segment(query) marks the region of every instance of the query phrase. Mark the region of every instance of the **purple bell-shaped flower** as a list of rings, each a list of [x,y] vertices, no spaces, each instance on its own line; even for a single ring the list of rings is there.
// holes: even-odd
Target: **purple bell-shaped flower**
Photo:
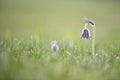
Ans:
[[[88,39],[91,37],[90,34],[90,32],[88,28],[86,27],[85,27],[82,32],[82,34],[81,38]]]

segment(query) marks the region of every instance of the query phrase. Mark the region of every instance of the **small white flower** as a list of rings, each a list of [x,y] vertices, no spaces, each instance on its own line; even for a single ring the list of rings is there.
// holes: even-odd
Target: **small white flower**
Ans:
[[[106,68],[109,68],[110,66],[110,59],[107,59],[106,62]]]
[[[59,48],[59,47],[56,40],[55,40],[51,42],[51,48],[53,52],[58,52]]]
[[[66,47],[72,48],[71,47],[73,46],[71,42],[69,41],[65,41],[65,43]]]
[[[95,57],[98,58],[99,56],[98,52],[97,54],[96,52]]]
[[[117,56],[116,59],[119,60],[120,58],[120,56]]]

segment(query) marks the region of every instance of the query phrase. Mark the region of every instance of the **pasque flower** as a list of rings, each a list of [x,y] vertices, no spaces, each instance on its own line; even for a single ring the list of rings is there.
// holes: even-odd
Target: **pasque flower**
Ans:
[[[86,27],[85,27],[82,32],[82,34],[81,38],[89,39],[90,37],[90,32],[88,28]]]
[[[91,37],[90,34],[90,32],[88,28],[88,25],[91,24],[93,29],[92,32],[93,30],[92,35],[92,53],[94,57],[95,51],[95,29],[96,31],[95,27],[95,23],[91,20],[87,18],[84,18],[85,24],[85,26],[83,30],[82,29],[82,33],[81,38],[88,39]]]
[[[55,40],[51,42],[51,48],[53,52],[57,52],[59,49],[59,47],[56,40]]]

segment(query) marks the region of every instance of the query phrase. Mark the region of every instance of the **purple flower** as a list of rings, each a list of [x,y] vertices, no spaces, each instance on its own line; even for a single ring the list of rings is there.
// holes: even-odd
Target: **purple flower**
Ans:
[[[57,40],[56,42],[55,40],[51,42],[51,48],[53,52],[57,52],[59,49],[59,45],[58,47]]]
[[[82,32],[82,34],[81,38],[89,39],[90,37],[90,32],[88,28],[86,27],[85,27]]]

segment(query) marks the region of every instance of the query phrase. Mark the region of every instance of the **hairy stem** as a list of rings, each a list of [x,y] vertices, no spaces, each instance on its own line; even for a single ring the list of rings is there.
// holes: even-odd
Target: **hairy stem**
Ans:
[[[94,24],[93,28],[92,39],[92,53],[94,57],[95,51],[95,35],[96,29]]]

